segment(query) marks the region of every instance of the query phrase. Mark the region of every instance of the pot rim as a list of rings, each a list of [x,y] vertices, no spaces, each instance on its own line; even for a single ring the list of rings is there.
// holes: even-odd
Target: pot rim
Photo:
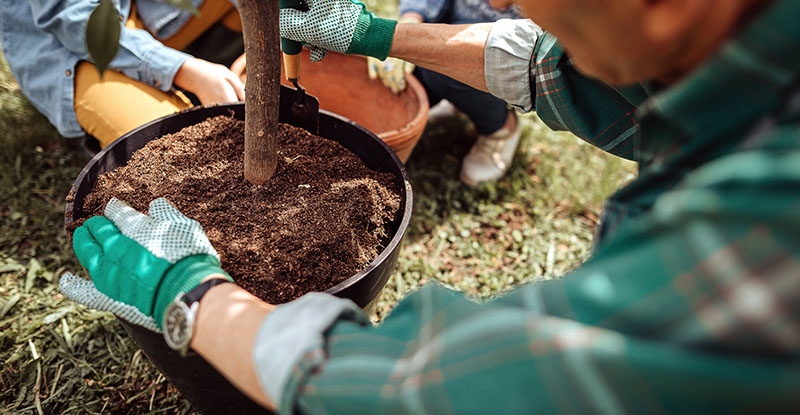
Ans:
[[[364,127],[345,117],[326,110],[320,110],[320,112],[348,123],[369,135],[381,145],[390,155],[393,161],[400,171],[403,184],[401,191],[405,197],[405,205],[400,207],[403,211],[402,217],[398,225],[398,230],[389,242],[383,249],[381,253],[363,269],[345,280],[326,290],[323,292],[331,294],[343,291],[356,283],[380,264],[396,249],[401,249],[400,245],[404,239],[406,233],[407,233],[413,209],[413,196],[412,187],[404,164],[390,146],[375,134]]]
[[[416,141],[419,137],[414,138],[418,133],[414,130],[419,130],[419,135],[423,131],[427,124],[427,122],[430,105],[427,93],[421,82],[416,77],[412,72],[406,75],[407,86],[405,91],[401,92],[402,95],[406,91],[412,92],[416,98],[419,107],[415,113],[408,121],[405,125],[399,128],[374,134],[383,141],[386,141],[391,144],[402,145],[407,142]],[[367,58],[361,55],[344,54],[339,52],[329,51],[328,56],[337,55],[338,58],[360,61],[366,66]],[[308,59],[310,52],[306,49],[300,52],[304,55],[303,59]],[[387,88],[380,83],[376,78],[375,82],[382,88]],[[364,77],[368,73],[364,67]],[[403,137],[408,134],[410,137]]]
[[[414,93],[419,103],[419,109],[408,123],[403,127],[399,129],[385,132],[377,136],[383,140],[384,135],[393,134],[398,135],[403,134],[410,130],[417,128],[423,131],[427,123],[428,115],[430,107],[429,101],[427,93],[419,80],[411,73],[406,74],[407,90]],[[399,141],[401,142],[414,141],[410,137]],[[395,141],[393,137],[387,137],[386,139],[391,142]]]

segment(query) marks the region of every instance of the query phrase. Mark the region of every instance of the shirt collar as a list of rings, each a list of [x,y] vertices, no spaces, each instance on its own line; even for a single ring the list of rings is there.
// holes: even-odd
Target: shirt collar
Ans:
[[[784,94],[796,80],[800,71],[800,0],[780,0],[772,4],[729,41],[711,58],[684,80],[650,98],[642,107],[640,113],[644,133],[657,132],[655,128],[646,128],[648,123],[663,127],[667,126],[685,140],[697,140],[706,141],[746,129],[763,116],[775,111],[784,99]],[[664,142],[653,147],[650,156],[672,152],[667,150],[679,144]]]

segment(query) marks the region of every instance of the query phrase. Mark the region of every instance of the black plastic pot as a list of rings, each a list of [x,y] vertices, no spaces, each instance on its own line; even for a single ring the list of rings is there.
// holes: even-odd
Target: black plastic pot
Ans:
[[[334,295],[352,300],[363,308],[370,309],[395,268],[401,245],[406,233],[412,210],[412,191],[404,166],[387,145],[369,131],[347,119],[332,113],[320,111],[319,135],[338,142],[359,156],[367,166],[375,170],[394,174],[402,190],[401,211],[391,228],[393,237],[385,250],[365,269],[326,291]],[[206,414],[244,414],[269,412],[259,406],[234,387],[202,357],[194,353],[182,358],[179,354],[168,348],[161,335],[120,320],[123,326],[146,355],[164,375],[196,409]],[[67,203],[65,217],[67,224],[82,216],[83,201],[100,175],[126,164],[132,154],[151,140],[180,130],[214,116],[231,114],[238,119],[244,119],[244,104],[231,104],[212,107],[198,108],[161,118],[143,126],[121,137],[96,155],[84,168],[73,185],[72,192],[74,199]],[[231,335],[220,328],[220,335]],[[287,95],[283,87],[281,101]]]

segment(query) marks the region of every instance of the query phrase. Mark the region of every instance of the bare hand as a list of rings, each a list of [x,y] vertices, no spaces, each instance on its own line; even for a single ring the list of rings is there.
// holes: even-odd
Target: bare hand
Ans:
[[[230,68],[233,73],[244,83],[246,83],[246,54],[242,54],[241,56],[234,61]]]
[[[188,58],[175,75],[173,84],[196,95],[203,105],[240,101],[245,99],[244,84],[233,72],[223,65],[215,64],[198,58]]]

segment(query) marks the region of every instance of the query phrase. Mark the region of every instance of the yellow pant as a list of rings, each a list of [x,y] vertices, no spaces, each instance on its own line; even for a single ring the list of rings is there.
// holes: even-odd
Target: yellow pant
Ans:
[[[77,119],[82,128],[100,142],[101,147],[105,147],[122,135],[150,121],[192,106],[191,101],[181,92],[164,92],[143,83],[135,81],[116,71],[107,70],[102,80],[93,64],[82,60],[76,69],[74,102]],[[241,31],[241,25],[239,15],[228,0],[206,0],[200,8],[201,17],[192,17],[182,29],[170,38],[162,41],[165,45],[180,50],[187,46],[215,23],[220,22],[232,30]],[[144,30],[142,23],[138,19],[134,5],[131,11],[131,17],[125,26],[133,29]]]

